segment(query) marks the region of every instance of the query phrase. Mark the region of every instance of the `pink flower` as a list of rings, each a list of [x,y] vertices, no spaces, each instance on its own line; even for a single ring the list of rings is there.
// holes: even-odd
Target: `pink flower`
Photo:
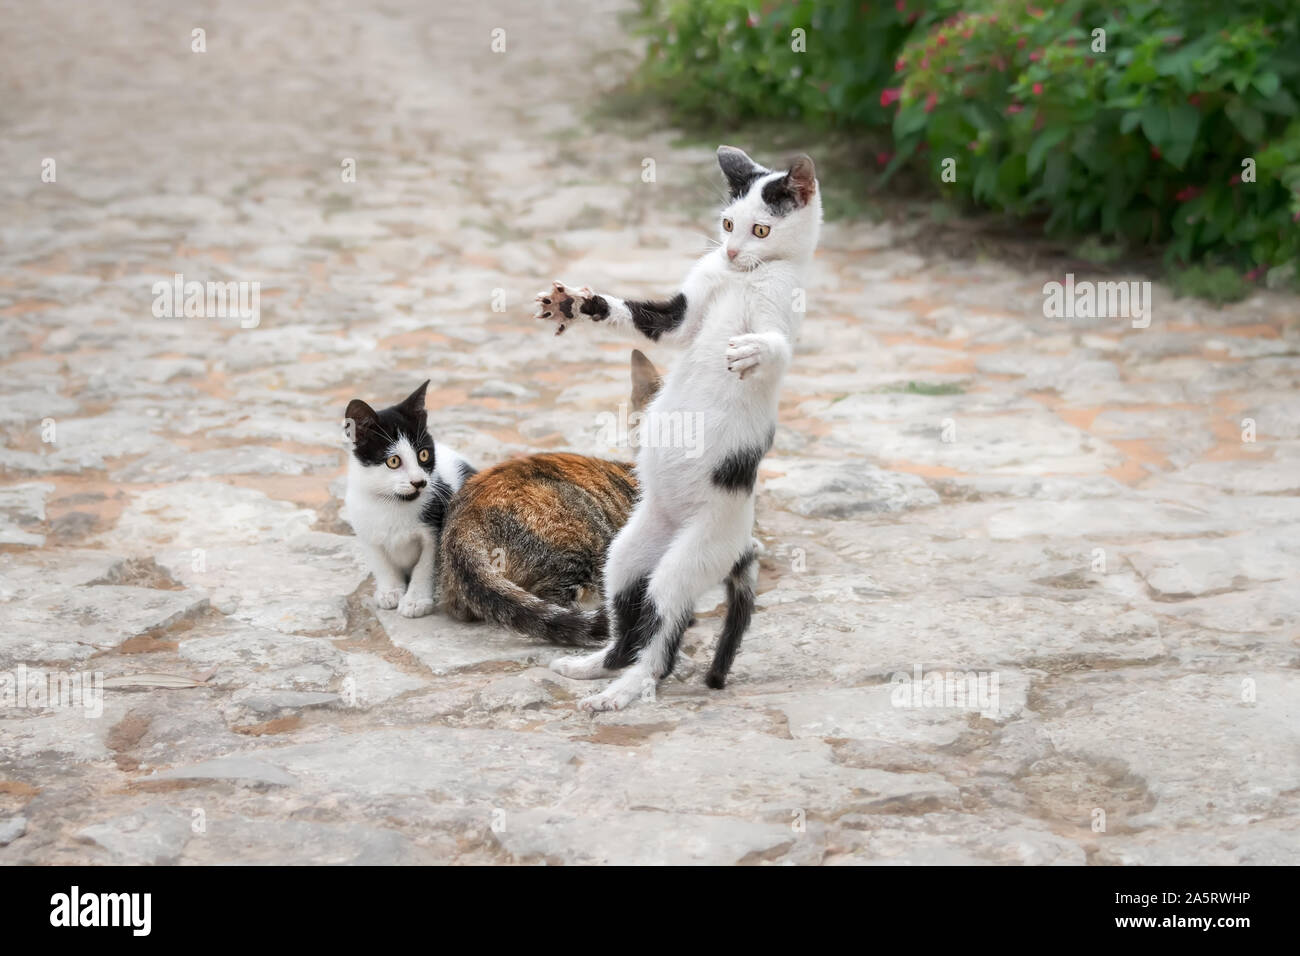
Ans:
[[[879,166],[886,166],[893,156],[892,153],[885,151],[881,151],[876,154],[876,160]]]
[[[1246,281],[1251,282],[1255,281],[1263,271],[1263,266],[1257,267],[1245,273],[1244,277]]]
[[[1032,89],[1033,95],[1042,95],[1043,91],[1043,83],[1034,83]]]
[[[1041,50],[1031,53],[1029,59],[1034,62],[1041,60],[1043,55]]]
[[[1150,150],[1150,154],[1152,158],[1158,160],[1162,158],[1162,154],[1158,147],[1152,146]]]
[[[934,92],[930,92],[927,97],[924,109],[926,113],[932,112],[935,108],[937,104],[937,96]]]
[[[757,26],[759,22],[757,15],[750,13],[747,18],[747,24],[751,29]]]
[[[901,99],[901,90],[898,88],[886,88],[881,91],[880,104],[883,107],[887,107]]]
[[[1195,198],[1201,193],[1202,189],[1192,186],[1188,186],[1177,193],[1175,197],[1176,201],[1181,202],[1185,202]]]
[[[902,72],[906,66],[906,62],[904,58],[900,57],[895,64],[895,72]]]
[[[943,35],[939,35],[936,40],[937,45],[941,47],[947,45],[948,39]]]
[[[905,10],[905,0],[896,0],[895,5],[896,9],[901,12]]]
[[[1017,114],[1023,111],[1023,105],[1017,103],[1013,103],[1006,108],[1006,114],[1011,115]]]
[[[1017,48],[1022,49],[1025,47],[1027,42],[1025,37],[1022,36],[1017,39]]]

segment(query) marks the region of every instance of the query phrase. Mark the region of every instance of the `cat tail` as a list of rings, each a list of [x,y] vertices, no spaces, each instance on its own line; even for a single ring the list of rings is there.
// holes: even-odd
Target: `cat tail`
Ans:
[[[607,618],[603,608],[587,610],[562,606],[546,600],[520,587],[494,569],[485,555],[475,548],[461,545],[452,540],[444,542],[444,560],[449,560],[458,580],[460,599],[480,616],[530,637],[556,645],[591,647],[604,645],[608,634]]]

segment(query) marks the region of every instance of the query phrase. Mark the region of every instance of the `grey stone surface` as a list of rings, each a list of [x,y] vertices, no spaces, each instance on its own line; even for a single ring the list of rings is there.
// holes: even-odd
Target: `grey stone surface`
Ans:
[[[628,398],[628,341],[581,328],[558,339],[529,318],[532,293],[556,276],[629,296],[664,297],[699,253],[718,191],[712,151],[652,122],[589,119],[640,54],[615,2],[581,15],[554,1],[369,6],[326,0],[311,11],[232,0],[205,12],[209,52],[196,55],[147,0],[75,6],[0,0],[0,59],[23,80],[6,91],[0,212],[0,695],[20,668],[112,680],[92,707],[23,700],[0,706],[0,864],[707,863],[869,865],[1297,864],[1300,826],[1295,639],[1300,627],[1300,338],[1295,298],[1269,290],[1222,309],[1173,296],[1156,282],[1151,326],[1044,318],[1042,289],[1055,267],[933,253],[927,216],[826,222],[772,451],[760,466],[755,534],[761,546],[757,613],[724,691],[701,683],[722,620],[717,589],[700,601],[676,671],[652,700],[593,718],[574,706],[591,687],[545,669],[563,651],[484,625],[375,609],[369,574],[340,507],[345,459],[338,424],[349,398],[394,402],[428,378],[431,430],[479,466],[555,448],[630,460],[634,451],[599,427]],[[179,273],[198,281],[260,282],[261,320],[154,317],[152,285]],[[663,343],[638,343],[663,371],[678,359]],[[827,186],[846,172],[810,141]],[[485,38],[506,28],[508,52],[493,54]],[[761,160],[782,158],[761,140],[743,144]],[[41,182],[41,158],[57,160],[57,181]],[[645,157],[658,164],[653,185],[639,178]]]

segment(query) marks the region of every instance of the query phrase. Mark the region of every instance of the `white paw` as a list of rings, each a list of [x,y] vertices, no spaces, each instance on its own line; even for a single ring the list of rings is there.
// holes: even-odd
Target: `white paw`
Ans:
[[[382,609],[392,609],[397,608],[404,595],[404,588],[383,589],[377,588],[375,594],[375,602],[378,607]]]
[[[725,354],[727,369],[738,373],[740,378],[744,378],[746,372],[759,365],[763,349],[761,344],[748,336],[739,336],[730,340]]]
[[[577,705],[579,709],[594,712],[616,711],[623,709],[639,698],[653,700],[656,686],[653,680],[639,673],[631,672],[624,675],[613,682],[601,693],[584,698]]]
[[[550,668],[558,674],[573,679],[586,680],[609,676],[613,673],[605,668],[603,662],[606,653],[603,649],[595,653],[583,655],[574,655],[557,658],[550,663]]]
[[[412,596],[408,594],[398,604],[397,609],[400,615],[410,618],[425,616],[432,613],[434,608],[434,602],[431,597],[417,596]]]

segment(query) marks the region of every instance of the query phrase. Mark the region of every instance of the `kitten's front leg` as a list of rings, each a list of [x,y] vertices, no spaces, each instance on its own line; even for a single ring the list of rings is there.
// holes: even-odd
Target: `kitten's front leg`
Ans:
[[[731,337],[725,355],[727,369],[737,373],[742,380],[750,373],[759,370],[759,374],[772,373],[779,374],[788,365],[791,353],[790,345],[785,336],[777,331],[741,334]]]
[[[587,287],[575,290],[556,280],[551,289],[538,293],[535,299],[538,305],[534,318],[549,320],[557,322],[556,335],[560,334],[571,324],[583,318],[633,330],[651,340],[684,342],[693,336],[702,319],[700,303],[707,300],[706,290],[713,277],[706,269],[689,276],[687,285],[670,299],[659,301],[624,300],[616,297],[597,294]]]
[[[403,572],[393,564],[385,549],[366,543],[365,550],[376,582],[375,603],[380,609],[392,609],[397,608],[406,590],[407,585]]]
[[[397,607],[399,614],[409,618],[421,617],[432,613],[435,604],[433,592],[434,587],[436,540],[431,535],[421,540],[421,554],[411,573],[405,593]]]

